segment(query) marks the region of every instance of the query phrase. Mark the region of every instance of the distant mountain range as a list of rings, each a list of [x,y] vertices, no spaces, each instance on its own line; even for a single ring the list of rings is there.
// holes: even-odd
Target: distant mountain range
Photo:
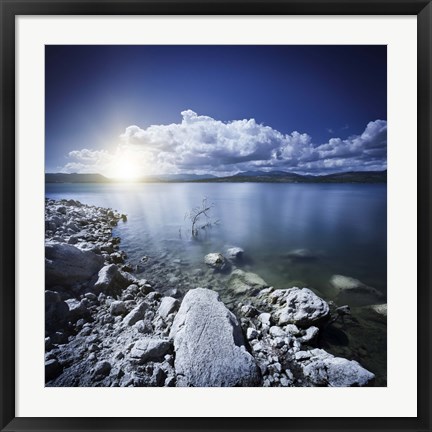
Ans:
[[[73,173],[69,174],[65,173],[45,173],[45,182],[48,183],[107,183],[112,181],[110,179],[100,174],[85,174]]]
[[[251,171],[241,172],[231,176],[219,177],[212,175],[180,174],[154,175],[141,178],[138,182],[241,182],[257,182],[280,183],[386,183],[387,179],[387,170],[382,171],[357,171],[315,176],[311,175],[303,175],[281,171],[264,172],[262,171]],[[82,174],[74,173],[70,174],[60,173],[45,173],[45,183],[100,183],[119,182],[116,180],[111,179],[99,174]]]

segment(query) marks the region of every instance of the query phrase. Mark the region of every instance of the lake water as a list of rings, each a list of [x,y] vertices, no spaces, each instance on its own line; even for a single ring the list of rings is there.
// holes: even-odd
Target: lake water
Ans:
[[[355,278],[387,295],[387,258],[386,249],[387,217],[386,184],[291,184],[257,183],[152,183],[147,184],[46,184],[46,196],[55,199],[76,199],[86,204],[110,207],[128,215],[128,221],[115,227],[114,234],[121,237],[121,249],[127,253],[129,262],[138,266],[144,277],[150,278],[163,268],[168,277],[165,284],[186,290],[201,282],[188,276],[207,271],[202,258],[209,252],[223,252],[228,246],[239,246],[245,250],[244,269],[257,273],[276,289],[293,286],[310,287],[328,300],[335,300],[335,291],[329,282],[332,275],[341,274]],[[385,383],[386,322],[372,321],[362,306],[375,302],[367,298],[358,297],[350,305],[359,309],[352,314],[357,321],[337,329],[345,334],[328,334],[326,347],[329,351],[357,359],[377,374],[380,386]],[[186,213],[200,204],[204,197],[214,205],[209,215],[220,223],[204,230],[200,230],[197,238],[191,240],[190,225],[185,218]],[[145,264],[140,260],[143,256],[149,257]],[[213,276],[209,276],[206,283],[211,283]],[[303,250],[303,257],[298,255],[299,249]]]

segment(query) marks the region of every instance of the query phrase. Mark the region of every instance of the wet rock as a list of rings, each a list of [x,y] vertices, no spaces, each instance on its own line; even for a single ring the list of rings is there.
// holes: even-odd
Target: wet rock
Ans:
[[[354,278],[342,275],[333,275],[330,280],[330,284],[338,291],[338,297],[339,301],[344,301],[351,303],[361,304],[375,302],[385,299],[385,296],[378,290],[365,284],[359,280]]]
[[[300,249],[296,249],[292,250],[286,254],[284,255],[288,258],[294,261],[308,261],[317,259],[318,256],[310,250],[305,248],[298,248]]]
[[[378,314],[383,316],[387,317],[387,304],[376,304],[378,305],[373,305],[369,306],[369,308]]]
[[[83,251],[72,245],[62,243],[58,244],[47,243],[45,247],[45,276],[46,286],[58,285],[69,286],[82,282],[86,282],[92,278],[103,266],[103,258],[95,253],[88,251]]]
[[[238,247],[231,247],[226,250],[226,254],[227,258],[233,261],[240,261],[243,257],[244,251],[242,248]]]
[[[268,285],[261,277],[254,273],[250,272],[246,272],[239,269],[235,269],[232,273],[230,278],[228,282],[228,288],[238,295],[245,294],[253,295],[258,293],[259,291],[268,286]]]
[[[219,299],[217,293],[207,289],[198,288],[189,291],[184,298],[179,311],[176,316],[169,336],[174,339],[175,355],[175,366],[178,386],[194,386],[198,387],[251,386],[260,385],[260,375],[259,370],[254,359],[246,350],[241,329],[236,318],[224,305]]]
[[[211,268],[216,269],[214,270],[222,271],[228,268],[229,264],[223,255],[219,253],[210,253],[205,256],[204,260],[205,264]]]

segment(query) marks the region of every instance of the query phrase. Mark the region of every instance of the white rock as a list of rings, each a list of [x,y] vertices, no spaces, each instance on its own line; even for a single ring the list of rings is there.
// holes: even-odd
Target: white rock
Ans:
[[[205,256],[204,261],[206,265],[216,270],[217,270],[221,271],[226,269],[229,265],[227,261],[224,256],[220,253],[210,253]]]
[[[226,256],[231,260],[239,260],[243,257],[244,251],[242,248],[238,247],[231,247],[226,250]]]
[[[250,327],[247,329],[246,336],[248,340],[251,340],[256,339],[258,337],[258,333],[256,329]]]
[[[277,310],[274,314],[280,326],[289,323],[304,327],[324,322],[329,316],[329,307],[327,303],[307,288],[291,288],[286,291],[286,295],[284,296],[285,304]]]
[[[138,322],[139,320],[144,319],[144,315],[146,310],[148,309],[148,304],[145,302],[143,302],[138,305],[127,315],[126,316],[123,321],[123,324],[128,326],[132,326]]]
[[[231,313],[219,299],[217,293],[207,289],[198,288],[188,291],[176,316],[169,336],[174,339],[175,355],[175,366],[178,386],[210,387],[252,386],[260,384],[260,373],[253,357],[246,350],[241,329],[236,317]]]
[[[158,314],[165,320],[170,314],[178,310],[179,306],[179,301],[176,299],[172,297],[164,297],[162,300],[158,310]]]
[[[315,349],[308,352],[312,355],[310,359],[301,364],[305,377],[314,385],[320,386],[325,385],[331,387],[339,387],[366,386],[373,382],[375,375],[362,367],[358,362],[349,360],[344,358],[335,357],[323,350],[319,349]]]
[[[131,282],[128,277],[125,277],[125,273],[119,271],[118,267],[114,263],[109,265],[105,266],[99,271],[98,275],[98,279],[94,286],[95,292],[99,293],[101,292],[112,295],[116,295],[129,286]]]

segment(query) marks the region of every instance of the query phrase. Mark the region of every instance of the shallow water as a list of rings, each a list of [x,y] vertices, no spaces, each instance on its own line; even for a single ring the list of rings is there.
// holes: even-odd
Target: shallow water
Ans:
[[[153,183],[149,184],[46,184],[46,196],[55,199],[76,199],[86,204],[110,207],[128,215],[128,221],[115,227],[114,234],[121,236],[121,247],[128,255],[128,262],[141,265],[145,276],[146,266],[140,260],[145,255],[151,260],[168,263],[176,259],[187,265],[180,270],[184,274],[200,268],[204,270],[203,257],[210,252],[223,252],[228,246],[239,246],[245,250],[244,266],[246,270],[256,272],[274,287],[307,286],[315,290],[328,300],[335,299],[335,291],[329,283],[330,276],[338,274],[354,277],[385,294],[387,290],[386,273],[387,264],[386,247],[386,184],[278,184],[256,183]],[[356,359],[379,375],[381,386],[385,381],[385,321],[373,323],[361,307],[354,312],[357,320],[335,325],[335,330],[323,343],[329,351]],[[210,212],[211,218],[220,222],[208,229],[199,230],[198,238],[191,240],[190,225],[185,218],[186,213],[199,204],[205,196],[214,206]],[[371,299],[360,296],[352,300],[351,307],[374,303]]]

